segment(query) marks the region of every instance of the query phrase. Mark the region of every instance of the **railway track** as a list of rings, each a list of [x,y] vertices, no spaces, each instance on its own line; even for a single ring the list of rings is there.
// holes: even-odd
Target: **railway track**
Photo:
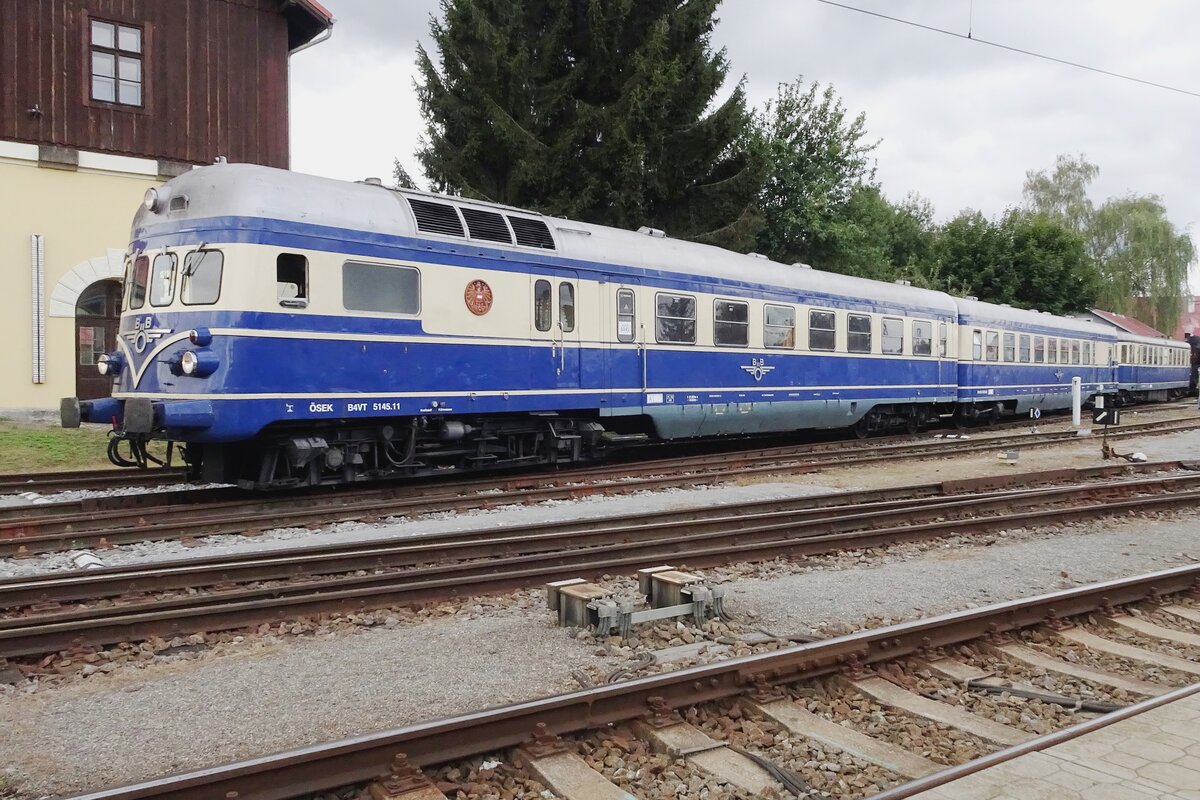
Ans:
[[[184,482],[186,473],[182,468],[169,467],[140,470],[127,468],[59,471],[15,474],[0,474],[0,496],[32,491],[42,494],[70,491],[157,487]],[[978,433],[1015,428],[1029,427],[1029,420],[1007,420],[985,429],[979,429]],[[1182,404],[1170,404],[1155,406],[1153,410],[1191,409],[1193,404],[1189,402]],[[865,446],[863,441],[851,440],[830,445],[835,448],[850,445]],[[718,445],[709,456],[716,458],[731,452]],[[910,438],[905,433],[880,439],[872,439],[871,442]],[[1048,416],[1044,422],[1051,423],[1059,420]],[[794,445],[801,450],[814,445]]]
[[[1200,563],[1135,576],[587,688],[568,693],[412,725],[82,795],[78,800],[206,800],[216,796],[245,800],[288,800],[319,792],[368,784],[374,797],[442,797],[438,786],[485,792],[489,783],[521,788],[516,797],[537,797],[540,786],[567,798],[663,795],[654,790],[714,775],[729,796],[864,797],[898,800],[1200,693],[1195,619],[1200,616]],[[666,750],[666,761],[654,762],[654,753]],[[869,773],[869,780],[853,781],[855,772]],[[919,745],[904,737],[920,731]],[[581,779],[594,794],[579,793]]]
[[[71,470],[19,474],[0,474],[0,495],[5,495],[31,491],[41,493],[49,493],[78,490],[93,490],[161,486],[185,481],[185,470],[178,468],[155,468],[146,470],[122,469]]]
[[[1181,461],[1158,464],[1056,471],[1009,478],[1018,488],[980,490],[996,479],[754,503],[732,508],[698,507],[673,513],[668,520],[657,514],[634,514],[607,519],[546,523],[422,537],[310,546],[65,573],[44,573],[33,578],[0,580],[0,657],[29,655],[80,647],[245,627],[324,614],[421,603],[513,590],[565,577],[588,577],[670,562],[696,568],[809,555],[1097,517],[1195,506],[1200,500],[1200,471],[1150,475],[1145,473],[1184,469]],[[960,491],[970,484],[976,491],[951,495],[939,493],[948,488]]]
[[[552,474],[527,474],[421,484],[395,484],[358,489],[279,495],[250,495],[235,489],[217,488],[99,498],[0,509],[0,557],[161,540],[259,532],[275,528],[317,526],[346,521],[372,521],[389,516],[409,516],[578,497],[593,494],[613,494],[715,483],[774,473],[798,474],[845,466],[1045,446],[1079,439],[1073,430],[1003,435],[966,439],[928,439],[917,442],[880,444],[847,450],[844,445],[788,446],[567,470]],[[1108,435],[1112,439],[1200,430],[1200,420],[1184,419],[1130,425]]]

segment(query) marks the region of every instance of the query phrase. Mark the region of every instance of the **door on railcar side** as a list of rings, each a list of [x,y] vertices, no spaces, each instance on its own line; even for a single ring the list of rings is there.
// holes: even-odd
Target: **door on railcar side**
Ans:
[[[935,351],[938,361],[938,395],[954,394],[958,381],[958,369],[955,343],[951,337],[951,330],[949,324],[940,321],[937,325],[937,338],[935,344]]]
[[[579,281],[576,273],[564,271],[554,275],[530,275],[530,287],[533,300],[533,314],[530,337],[536,344],[530,358],[530,389],[567,390],[580,389],[580,324]]]
[[[600,328],[608,345],[609,358],[608,385],[613,391],[615,402],[621,402],[621,395],[631,395],[623,399],[630,403],[639,402],[645,379],[645,344],[646,338],[644,316],[646,309],[639,308],[636,285],[622,282],[601,287],[605,292],[604,314],[605,318]]]

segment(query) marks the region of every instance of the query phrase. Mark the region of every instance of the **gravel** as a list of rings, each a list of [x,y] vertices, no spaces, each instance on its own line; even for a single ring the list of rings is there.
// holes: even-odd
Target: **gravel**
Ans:
[[[518,609],[474,618],[449,617],[413,627],[378,628],[356,635],[282,643],[203,662],[202,670],[188,663],[161,664],[97,675],[53,692],[17,693],[0,698],[0,750],[25,795],[72,793],[450,715],[574,688],[569,671],[604,662],[589,647],[570,638],[545,616]]]
[[[737,615],[749,614],[779,634],[813,633],[821,635],[872,616],[886,614],[885,622],[944,613],[1200,561],[1200,532],[1195,514],[1169,519],[1125,518],[1047,528],[1043,534],[1006,543],[1006,536],[989,537],[990,546],[966,546],[959,542],[926,548],[914,557],[905,547],[852,567],[853,577],[848,579],[846,567],[820,564],[801,574],[774,574],[760,579],[744,579],[730,587],[725,604]]]
[[[633,660],[622,654],[610,655],[592,639],[555,628],[533,593],[525,593],[528,601],[478,614],[447,615],[416,624],[277,639],[232,649],[226,655],[171,662],[153,660],[35,692],[19,688],[0,694],[0,750],[23,797],[69,793],[204,766],[575,688],[572,671],[602,675]],[[1200,560],[1196,515],[1171,519],[1142,517],[1052,528],[1044,534],[992,535],[979,541],[764,566],[731,584],[726,606],[739,618],[781,634],[821,633],[975,606]],[[820,475],[821,485],[768,483],[551,503],[385,525],[343,526],[322,537],[373,537],[492,527],[534,520],[590,516],[829,491],[831,486],[891,485],[1013,470],[991,458],[972,467],[946,461],[843,470],[843,476]],[[1021,470],[1100,463],[1096,439],[1086,444],[1023,453]],[[1122,453],[1137,448],[1154,458],[1200,457],[1200,433],[1120,443]],[[886,726],[899,740],[921,734],[903,720],[883,718],[876,707],[855,710],[864,726]],[[307,532],[205,544],[205,548],[254,549],[286,545]],[[198,550],[162,544],[129,558],[168,558]],[[960,760],[976,748],[962,741],[957,749],[940,752],[943,763]],[[127,548],[103,554],[115,560]]]

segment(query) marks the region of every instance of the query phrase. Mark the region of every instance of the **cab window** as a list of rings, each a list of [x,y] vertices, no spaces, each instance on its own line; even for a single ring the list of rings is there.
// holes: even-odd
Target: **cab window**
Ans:
[[[182,277],[181,299],[183,303],[188,305],[211,304],[216,302],[220,295],[223,266],[223,254],[216,250],[197,250],[185,255]]]
[[[147,255],[139,255],[135,260],[130,271],[126,289],[127,304],[129,309],[141,309],[145,304],[147,287],[149,279],[150,263]]]
[[[149,286],[149,301],[151,306],[158,307],[170,305],[174,298],[177,257],[174,253],[162,253],[154,257]]]

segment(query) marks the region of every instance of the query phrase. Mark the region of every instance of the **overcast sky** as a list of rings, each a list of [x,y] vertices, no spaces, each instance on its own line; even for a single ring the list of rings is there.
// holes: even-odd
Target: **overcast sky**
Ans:
[[[1101,168],[1092,192],[1096,200],[1129,192],[1161,195],[1175,224],[1200,232],[1200,97],[1175,93],[1013,53],[806,0],[724,0],[713,45],[728,49],[732,83],[745,75],[750,102],[757,105],[774,94],[778,83],[799,77],[833,84],[851,112],[865,111],[869,137],[883,139],[877,151],[878,178],[894,201],[914,191],[930,199],[943,219],[968,206],[992,216],[1019,202],[1025,170],[1049,168],[1058,153],[1083,153]],[[393,158],[398,157],[422,184],[413,154],[423,127],[413,87],[416,42],[431,48],[427,25],[438,0],[325,0],[337,20],[331,39],[292,57],[292,169],[339,178],[390,177]],[[993,41],[1200,93],[1200,4],[1183,0],[976,0],[943,0],[845,0],[848,4],[959,32]]]

